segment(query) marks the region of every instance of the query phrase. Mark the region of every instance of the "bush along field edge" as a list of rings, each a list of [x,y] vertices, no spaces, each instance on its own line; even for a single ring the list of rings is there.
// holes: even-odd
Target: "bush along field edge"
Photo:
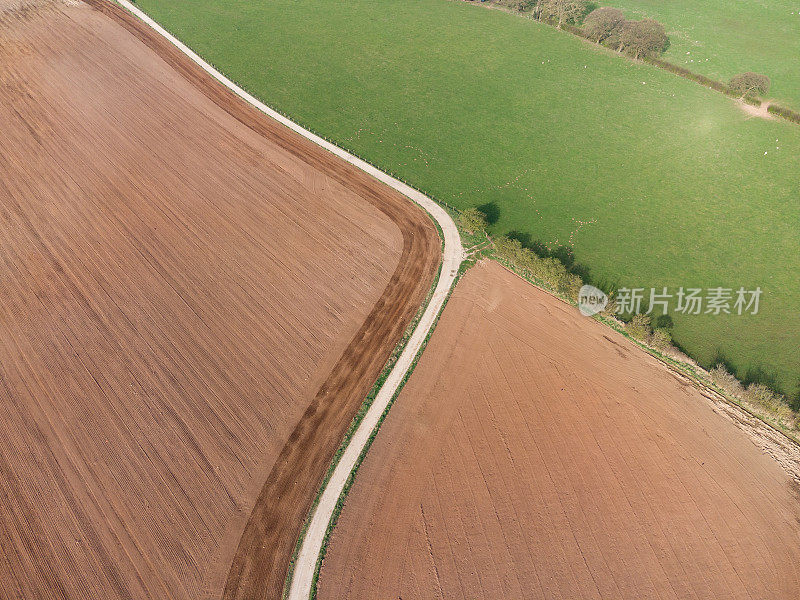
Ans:
[[[671,368],[687,376],[697,384],[715,392],[728,402],[733,404],[800,444],[800,414],[786,397],[762,383],[754,382],[747,385],[730,373],[724,364],[718,364],[709,370],[703,368],[673,345],[669,329],[665,327],[654,327],[649,314],[636,314],[624,322],[617,314],[613,290],[605,309],[592,317],[631,340],[647,352]],[[486,233],[487,224],[484,216],[476,207],[462,211],[456,218],[456,223],[464,233],[465,247],[477,248],[472,259],[482,256],[493,259],[530,283],[576,307],[580,292],[585,282],[555,256],[540,256],[517,240],[503,236],[492,238]]]
[[[750,72],[741,73],[734,76],[727,83],[710,78],[660,58],[669,45],[669,39],[663,25],[657,21],[647,18],[636,21],[626,20],[621,9],[598,5],[588,0],[461,0],[473,4],[478,4],[542,22],[586,40],[591,43],[654,66],[695,82],[745,103],[759,107],[766,101],[761,98],[769,92],[770,80],[767,75]],[[800,113],[769,101],[766,112],[796,124],[800,124]]]

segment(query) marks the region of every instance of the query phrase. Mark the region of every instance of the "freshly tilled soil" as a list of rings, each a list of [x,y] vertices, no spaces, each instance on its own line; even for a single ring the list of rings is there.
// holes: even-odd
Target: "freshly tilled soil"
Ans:
[[[625,339],[493,263],[482,263],[470,270],[459,283],[417,368],[390,412],[360,470],[335,529],[320,573],[318,599],[430,598],[599,599],[797,599],[800,595],[800,487],[790,475],[751,434],[701,391]]]
[[[0,393],[0,598],[161,598],[276,597],[280,593],[293,545],[330,459],[352,417],[429,288],[440,256],[438,235],[428,217],[405,198],[244,104],[154,33],[107,2],[0,1]]]

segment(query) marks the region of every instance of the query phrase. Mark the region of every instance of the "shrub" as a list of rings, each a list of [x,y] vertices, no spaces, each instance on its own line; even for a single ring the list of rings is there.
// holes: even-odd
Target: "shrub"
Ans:
[[[550,20],[556,23],[558,28],[562,28],[566,24],[579,22],[587,12],[589,7],[587,0],[539,0],[535,10],[537,17],[546,20]]]
[[[643,341],[648,339],[651,333],[651,319],[649,315],[643,314],[636,314],[625,326],[626,331],[633,337]]]
[[[735,397],[740,397],[744,391],[744,389],[740,381],[732,374],[728,371],[724,365],[720,363],[715,366],[709,373],[712,382],[720,388]]]
[[[748,403],[752,405],[763,409],[769,414],[775,417],[779,423],[785,427],[792,428],[796,427],[797,423],[797,416],[791,408],[786,402],[783,396],[777,394],[764,385],[759,383],[753,383],[748,386],[744,392],[743,399]]]
[[[605,308],[601,311],[601,315],[608,318],[617,318],[617,309],[616,292],[608,293],[608,300]]]
[[[560,276],[557,282],[556,288],[558,292],[569,300],[574,302],[578,301],[579,292],[583,285],[583,283],[580,277],[573,273],[566,272]]]
[[[494,240],[495,254],[508,261],[512,266],[522,274],[536,281],[573,301],[577,301],[578,294],[583,284],[582,279],[577,275],[569,272],[561,261],[553,257],[540,257],[529,249],[523,248],[520,242],[506,237],[499,237]]]
[[[640,21],[625,21],[618,29],[619,51],[626,51],[630,53],[636,58],[653,56],[661,54],[666,48],[668,39],[663,25],[652,19],[644,19]]]
[[[777,115],[782,117],[792,122],[800,124],[800,113],[785,108],[774,104],[770,104],[767,109],[769,113]]]
[[[494,247],[498,255],[513,263],[518,264],[523,251],[521,244],[518,240],[513,240],[505,236],[501,236],[494,239]]]
[[[559,280],[566,274],[566,270],[563,264],[553,257],[541,258],[530,252],[533,259],[532,263],[531,274],[553,288],[557,288]]]
[[[650,338],[649,343],[652,347],[658,349],[656,350],[665,351],[671,349],[672,345],[672,338],[669,332],[666,328],[656,328],[653,332]]]
[[[709,373],[712,382],[732,396],[744,402],[752,408],[776,419],[780,425],[789,428],[796,428],[798,424],[798,415],[792,409],[782,395],[776,393],[764,384],[754,382],[745,388],[739,380],[727,370],[723,364],[717,364]]]
[[[770,79],[765,75],[752,72],[746,72],[735,76],[730,80],[729,87],[743,98],[752,95],[766,95],[770,87]]]
[[[487,224],[486,215],[476,208],[472,207],[461,212],[458,217],[458,225],[463,229],[469,233],[472,234],[486,230]]]
[[[562,25],[562,29],[575,35],[582,38],[591,39],[587,34],[587,32],[581,27],[575,25],[567,24]]]
[[[537,5],[537,0],[496,0],[496,4],[507,7],[513,10],[520,12],[525,12],[533,9]]]
[[[596,9],[587,15],[584,22],[584,29],[587,37],[598,43],[610,37],[625,21],[624,15],[620,9],[609,7],[602,7]]]
[[[532,9],[536,4],[536,0],[494,0],[493,4],[500,6],[504,6],[518,12],[525,12]],[[479,1],[483,2],[486,0],[481,0]]]

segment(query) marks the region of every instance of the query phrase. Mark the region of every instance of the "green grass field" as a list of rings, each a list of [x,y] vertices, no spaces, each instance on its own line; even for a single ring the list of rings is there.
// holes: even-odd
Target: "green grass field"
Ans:
[[[737,73],[748,71],[761,72],[771,77],[773,86],[768,96],[791,108],[800,111],[800,2],[793,0],[610,0],[599,4],[621,7],[629,18],[651,17],[665,24],[671,43],[665,59],[710,77],[725,81]]]
[[[139,0],[137,4],[242,86],[307,127],[458,208],[491,204],[497,214],[492,233],[516,232],[551,246],[570,245],[577,261],[589,269],[591,280],[643,287],[763,287],[761,314],[754,316],[675,316],[675,341],[706,365],[722,354],[741,374],[761,370],[794,395],[800,378],[800,307],[796,301],[800,276],[800,168],[800,127],[785,122],[747,119],[731,99],[656,68],[635,63],[542,24],[478,6],[444,0],[278,0],[256,3],[236,0]]]

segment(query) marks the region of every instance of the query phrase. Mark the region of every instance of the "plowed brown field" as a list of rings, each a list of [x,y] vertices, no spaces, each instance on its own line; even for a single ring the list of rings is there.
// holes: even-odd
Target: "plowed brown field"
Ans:
[[[0,598],[187,598],[278,595],[299,529],[330,459],[349,422],[429,288],[439,257],[439,239],[429,218],[406,199],[242,103],[120,9],[100,3],[0,0]]]
[[[473,267],[458,285],[419,365],[391,411],[361,469],[337,525],[321,572],[318,597],[325,599],[435,598],[645,599],[797,599],[800,595],[800,504],[796,485],[783,469],[697,390],[620,336],[510,274],[494,262]]]

